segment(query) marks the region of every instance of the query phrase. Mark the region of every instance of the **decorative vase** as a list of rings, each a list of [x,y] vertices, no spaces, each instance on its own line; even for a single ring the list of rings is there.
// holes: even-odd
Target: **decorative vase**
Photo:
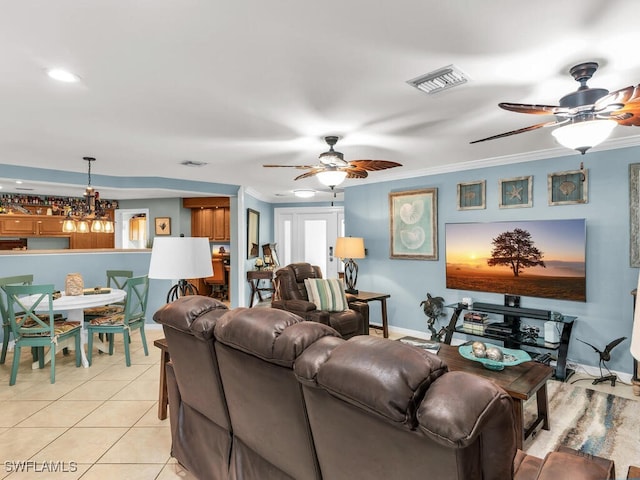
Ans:
[[[67,274],[65,282],[65,295],[70,296],[76,296],[83,295],[84,285],[82,275],[79,273],[71,273]]]

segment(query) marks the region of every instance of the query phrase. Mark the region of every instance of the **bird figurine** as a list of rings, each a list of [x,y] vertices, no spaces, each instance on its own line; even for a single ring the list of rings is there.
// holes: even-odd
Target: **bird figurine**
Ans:
[[[604,364],[611,359],[611,350],[616,346],[626,339],[628,337],[621,337],[614,340],[605,346],[604,350],[600,350],[593,345],[589,343],[582,340],[578,339],[577,340],[591,347],[598,353],[600,358],[599,362],[600,372],[601,376],[593,381],[592,384],[595,385],[602,382],[609,381],[611,382],[611,386],[615,386],[616,379],[617,379],[616,375],[612,374],[608,367]],[[609,374],[609,375],[604,376],[602,372],[603,365]]]
[[[444,299],[441,297],[434,297],[429,293],[427,293],[427,299],[422,301],[420,304],[425,314],[428,318],[428,327],[432,334],[431,338],[439,341],[443,331],[437,332],[434,327],[435,322],[439,316],[444,316],[443,309],[444,311]]]

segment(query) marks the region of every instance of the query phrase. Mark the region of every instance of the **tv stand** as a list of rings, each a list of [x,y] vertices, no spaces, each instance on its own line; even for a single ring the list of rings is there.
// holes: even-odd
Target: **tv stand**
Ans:
[[[513,348],[525,350],[527,346],[558,352],[555,373],[555,378],[561,381],[565,381],[575,372],[567,367],[567,360],[568,348],[573,324],[577,317],[569,316],[552,317],[551,312],[547,310],[532,309],[512,306],[475,302],[470,309],[465,303],[446,305],[454,310],[448,324],[445,328],[446,334],[443,342],[450,345],[454,333],[460,333],[465,335],[492,339],[503,342],[504,348]],[[502,333],[470,333],[457,325],[460,315],[465,310],[502,315],[504,322],[504,328]],[[532,338],[524,334],[520,330],[521,319],[544,322],[551,321],[557,323],[561,328],[559,343],[546,343],[543,337]]]

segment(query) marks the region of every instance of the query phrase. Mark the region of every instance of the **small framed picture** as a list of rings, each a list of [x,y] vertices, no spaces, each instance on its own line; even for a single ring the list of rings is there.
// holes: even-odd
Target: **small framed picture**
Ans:
[[[587,203],[588,199],[588,170],[582,169],[580,170],[552,173],[548,175],[548,193],[549,205],[554,206],[558,205],[581,204]]]
[[[486,209],[485,192],[486,181],[484,180],[472,182],[460,183],[457,184],[457,196],[458,202],[457,209],[460,210]]]
[[[159,236],[162,235],[171,235],[171,221],[170,217],[155,217],[155,235]]]
[[[499,208],[507,208],[532,207],[532,186],[533,180],[532,176],[525,176],[506,179],[499,179],[499,185],[500,199]]]

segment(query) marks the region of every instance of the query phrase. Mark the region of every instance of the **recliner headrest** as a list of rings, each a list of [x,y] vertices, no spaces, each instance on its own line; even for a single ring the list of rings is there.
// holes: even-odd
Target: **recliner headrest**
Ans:
[[[212,298],[198,295],[191,295],[178,298],[173,302],[165,305],[155,312],[153,320],[159,323],[175,329],[195,336],[203,340],[210,340],[213,336],[213,329],[218,318],[228,311],[228,307],[223,303]]]

